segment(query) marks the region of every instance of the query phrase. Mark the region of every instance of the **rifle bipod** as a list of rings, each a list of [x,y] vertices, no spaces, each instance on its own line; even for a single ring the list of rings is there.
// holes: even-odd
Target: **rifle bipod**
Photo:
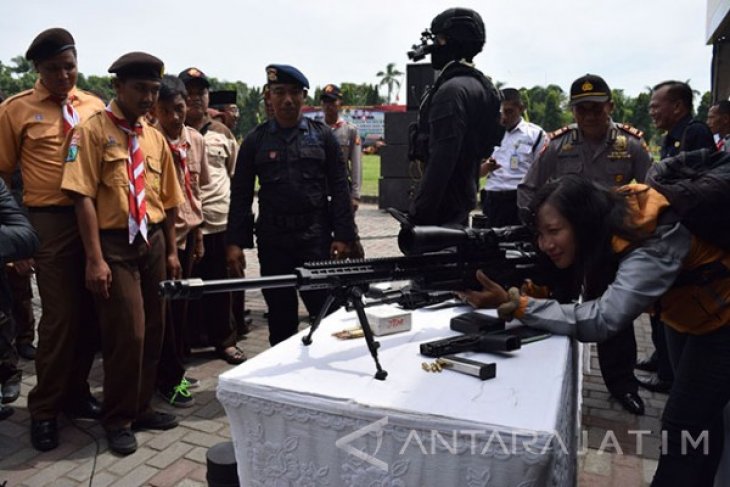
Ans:
[[[346,302],[355,309],[370,353],[373,358],[377,370],[374,376],[376,380],[385,380],[387,376],[387,371],[383,370],[379,362],[377,351],[380,345],[375,339],[365,313],[363,299],[363,293],[359,286],[347,286],[343,288],[334,288],[327,297],[325,303],[312,324],[308,335],[302,338],[303,345],[309,346],[312,342],[312,336],[335,301]]]

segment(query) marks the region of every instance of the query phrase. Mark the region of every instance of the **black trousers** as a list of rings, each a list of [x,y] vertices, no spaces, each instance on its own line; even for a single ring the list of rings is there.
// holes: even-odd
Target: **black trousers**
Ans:
[[[724,440],[723,410],[730,400],[730,325],[726,325],[715,331],[704,335],[692,335],[678,332],[665,325],[666,344],[674,371],[674,382],[662,416],[662,428],[667,434],[667,451],[660,456],[658,467],[651,486],[682,486],[711,487],[721,458]],[[706,434],[705,440],[696,442],[694,447],[688,438],[697,440]]]
[[[262,276],[289,274],[296,268],[309,261],[319,261],[329,258],[329,241],[304,242],[294,246],[284,243],[280,244],[274,241],[258,241],[258,254]],[[263,290],[263,294],[268,307],[269,341],[272,346],[288,338],[297,333],[299,320],[297,290],[293,287]],[[328,291],[305,291],[299,293],[311,317],[319,313],[328,295]],[[333,307],[329,312],[335,311]]]
[[[185,372],[183,361],[185,353],[184,333],[187,323],[188,300],[165,300],[165,324],[161,357],[158,365],[157,386],[161,389],[166,390],[171,389],[179,384],[184,376]],[[186,238],[186,246],[184,250],[178,248],[178,256],[181,266],[183,279],[189,278],[192,270],[192,255],[194,248],[194,232],[190,232]]]
[[[482,208],[483,213],[487,218],[487,225],[490,227],[501,227],[521,224],[518,214],[517,199],[517,190],[510,191],[483,191]]]
[[[617,397],[629,392],[638,393],[638,382],[634,373],[634,368],[637,356],[637,346],[633,326],[627,326],[616,335],[605,341],[597,344],[598,359],[602,376],[610,394]]]
[[[651,329],[651,336],[655,349],[652,358],[656,360],[657,364],[657,375],[660,380],[672,382],[674,377],[672,365],[667,346],[667,340],[665,336],[665,326],[661,320],[657,315],[652,315],[650,319]]]
[[[188,325],[190,338],[186,341],[191,344],[199,343],[201,334],[205,334],[208,344],[220,350],[236,345],[236,332],[231,322],[231,293],[216,293],[203,296],[201,299],[188,301]],[[203,258],[192,267],[191,276],[206,280],[217,279],[224,279],[228,277],[226,255],[225,232],[204,235],[204,242],[205,252]]]

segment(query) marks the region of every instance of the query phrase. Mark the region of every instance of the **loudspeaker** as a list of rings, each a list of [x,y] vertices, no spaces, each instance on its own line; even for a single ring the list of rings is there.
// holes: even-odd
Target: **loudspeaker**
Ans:
[[[402,178],[394,178],[388,179],[380,178],[379,183],[379,195],[378,199],[379,209],[384,209],[392,207],[402,211],[407,212],[409,208],[411,201],[414,196],[416,183],[410,179]]]
[[[378,151],[381,158],[380,169],[380,176],[383,178],[409,178],[413,177],[410,167],[412,165],[408,159],[408,145],[385,145]]]
[[[409,143],[408,136],[408,128],[410,124],[416,122],[417,116],[417,111],[409,111],[405,112],[386,112],[384,119],[384,139],[387,144],[402,144],[406,145]]]
[[[418,64],[408,64],[406,68],[407,70],[406,77],[407,93],[406,91],[407,110],[418,110],[422,97],[426,90],[433,85],[436,78],[436,72],[432,67],[430,63],[422,63]]]

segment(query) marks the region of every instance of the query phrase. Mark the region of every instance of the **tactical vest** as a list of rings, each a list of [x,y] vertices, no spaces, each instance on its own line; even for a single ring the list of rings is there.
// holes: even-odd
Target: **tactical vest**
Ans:
[[[456,62],[442,71],[435,82],[424,95],[419,106],[418,119],[409,126],[409,149],[408,156],[410,161],[419,161],[426,163],[429,157],[429,128],[428,121],[430,108],[433,97],[438,90],[446,81],[459,76],[468,76],[477,79],[488,93],[492,94],[499,103],[501,96],[492,83],[485,75],[475,68]],[[492,140],[495,136],[484,136],[481,152],[485,154],[497,143]],[[498,122],[498,114],[495,122]]]

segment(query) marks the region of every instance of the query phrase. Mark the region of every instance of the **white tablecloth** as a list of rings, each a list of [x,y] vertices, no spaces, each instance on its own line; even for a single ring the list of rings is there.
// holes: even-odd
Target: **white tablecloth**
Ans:
[[[579,373],[577,348],[566,337],[556,337],[523,346],[518,352],[499,354],[462,354],[480,361],[497,363],[497,378],[485,381],[456,372],[426,373],[420,363],[433,360],[419,355],[419,343],[458,334],[449,330],[449,319],[468,310],[463,307],[437,310],[420,310],[414,313],[412,331],[378,338],[380,362],[389,375],[384,382],[373,379],[375,368],[363,338],[343,341],[330,336],[332,332],[356,324],[354,313],[339,311],[324,321],[309,348],[300,343],[303,332],[220,376],[217,394],[229,418],[241,484],[257,486],[510,486],[531,487],[541,485],[568,486],[575,485],[578,414]]]

